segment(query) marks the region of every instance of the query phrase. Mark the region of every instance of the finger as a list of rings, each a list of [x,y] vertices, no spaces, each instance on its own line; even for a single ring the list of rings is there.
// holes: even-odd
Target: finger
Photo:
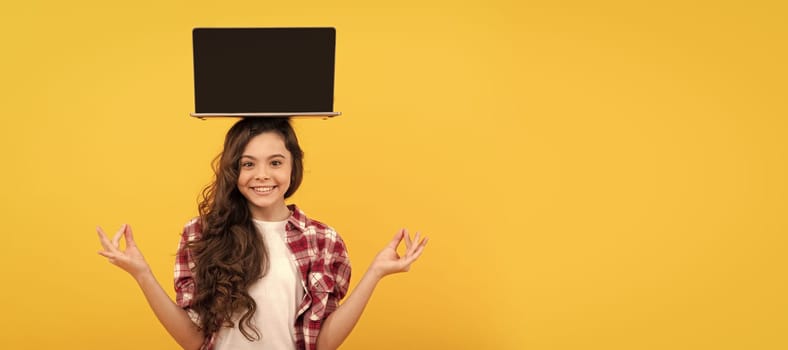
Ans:
[[[98,252],[98,253],[106,258],[108,262],[114,265],[119,266],[119,263],[118,258],[115,254],[104,251],[100,251],[102,252]]]
[[[106,234],[101,227],[96,227],[99,238],[101,244],[105,251],[114,251],[114,248],[109,240],[109,239]]]
[[[124,235],[125,237],[126,247],[135,246],[135,242],[133,237],[133,233],[131,228],[130,225],[126,224],[125,227]]]
[[[425,237],[420,243],[415,250],[409,257],[408,255],[408,264],[410,264],[417,260],[421,255],[428,241],[428,237]]]
[[[402,229],[404,233],[405,243],[406,248],[406,252],[410,251],[413,242],[411,239],[409,234],[406,229]]]
[[[399,245],[403,238],[403,235],[405,231],[406,230],[402,229],[396,234],[387,246],[387,248],[389,248],[395,251]]]
[[[409,251],[410,254],[418,248],[418,244],[420,241],[421,237],[420,232],[417,232],[414,237],[413,242],[417,244],[412,245],[414,246]]]
[[[413,243],[418,243],[419,241],[420,234],[421,233],[417,232],[412,241],[411,245],[407,247],[407,248],[404,255],[407,256],[411,255],[414,252],[418,245]]]
[[[426,246],[427,243],[429,239],[426,235],[421,241],[420,243],[419,241],[419,246]]]
[[[118,230],[113,238],[112,243],[114,247],[119,248],[119,244],[121,237],[123,234],[125,230],[126,224],[123,224],[119,230]]]

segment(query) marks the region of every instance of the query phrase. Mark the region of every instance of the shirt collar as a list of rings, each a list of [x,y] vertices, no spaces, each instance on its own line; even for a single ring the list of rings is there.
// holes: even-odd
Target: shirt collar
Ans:
[[[304,212],[299,209],[295,204],[291,204],[287,206],[291,213],[290,217],[288,219],[288,227],[296,229],[302,232],[306,230],[307,224],[307,218]]]

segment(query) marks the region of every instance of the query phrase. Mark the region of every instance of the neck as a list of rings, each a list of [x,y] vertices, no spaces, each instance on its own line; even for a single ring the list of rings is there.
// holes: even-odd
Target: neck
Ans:
[[[282,221],[286,220],[290,217],[291,213],[289,209],[286,205],[282,204],[281,206],[277,206],[274,208],[268,208],[261,210],[254,210],[251,212],[252,218],[257,220],[264,221]]]

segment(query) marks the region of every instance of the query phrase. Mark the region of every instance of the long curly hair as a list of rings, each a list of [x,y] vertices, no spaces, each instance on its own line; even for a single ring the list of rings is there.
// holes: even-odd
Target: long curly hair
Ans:
[[[267,132],[275,132],[282,136],[286,147],[292,156],[292,170],[289,187],[283,197],[288,198],[298,189],[303,177],[303,154],[294,131],[288,118],[244,118],[233,125],[226,135],[223,151],[213,160],[215,180],[202,191],[202,199],[198,206],[202,227],[202,237],[189,245],[195,257],[194,271],[196,290],[192,307],[199,314],[200,327],[204,335],[209,336],[224,326],[234,327],[232,316],[240,313],[239,330],[250,341],[261,339],[261,332],[251,323],[257,306],[254,300],[248,293],[249,287],[265,275],[268,268],[268,254],[263,240],[254,225],[247,201],[239,191],[237,185],[240,169],[240,158],[248,142],[257,135]]]

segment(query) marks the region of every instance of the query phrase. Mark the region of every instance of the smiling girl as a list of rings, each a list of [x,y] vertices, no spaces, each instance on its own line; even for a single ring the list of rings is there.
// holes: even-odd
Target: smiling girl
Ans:
[[[303,178],[303,153],[288,118],[245,118],[236,123],[227,133],[223,151],[216,160],[214,182],[204,189],[198,217],[187,223],[183,231],[176,256],[175,275],[176,302],[172,301],[155,278],[133,238],[131,227],[125,223],[111,240],[99,226],[97,230],[103,250],[98,253],[130,274],[137,282],[154,313],[171,336],[185,349],[320,349],[336,349],[347,337],[359,319],[378,282],[389,274],[408,271],[411,265],[422,253],[428,240],[416,233],[413,240],[405,230],[400,230],[389,243],[375,258],[351,294],[340,304],[348,291],[351,269],[345,244],[333,228],[308,217],[296,205],[286,205],[285,200],[297,190]],[[405,255],[400,256],[396,249],[405,240]],[[120,248],[121,236],[125,238],[125,251]]]

